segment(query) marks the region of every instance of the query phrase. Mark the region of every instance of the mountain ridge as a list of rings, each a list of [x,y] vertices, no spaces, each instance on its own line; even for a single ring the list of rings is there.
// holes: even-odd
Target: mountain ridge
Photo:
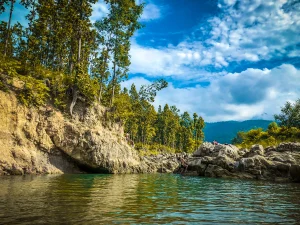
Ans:
[[[257,120],[234,121],[232,121],[209,122],[205,123],[204,134],[205,135],[204,140],[208,142],[211,142],[215,140],[220,143],[231,143],[231,140],[236,136],[237,132],[242,131],[248,131],[252,129],[262,128],[263,130],[267,129],[268,125],[272,122],[274,121],[270,120],[262,120],[257,119]]]

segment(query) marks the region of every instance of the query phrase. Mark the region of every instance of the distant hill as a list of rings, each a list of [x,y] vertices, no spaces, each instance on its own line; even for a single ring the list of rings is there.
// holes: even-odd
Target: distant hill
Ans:
[[[211,123],[207,123],[204,125],[206,125],[204,129],[205,141],[207,141],[211,142],[215,140],[220,143],[231,143],[231,141],[236,135],[238,131],[247,131],[254,128],[262,128],[265,130],[272,121],[266,120],[248,120],[243,122],[235,121],[227,121]]]

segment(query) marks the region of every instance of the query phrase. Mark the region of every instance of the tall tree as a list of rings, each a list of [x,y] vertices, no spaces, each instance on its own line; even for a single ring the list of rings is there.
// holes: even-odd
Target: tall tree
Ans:
[[[4,54],[5,57],[7,54],[7,52],[9,40],[11,33],[11,25],[12,15],[13,13],[15,0],[9,0],[11,1],[5,0],[1,0],[0,3],[0,9],[2,13],[5,9],[4,6],[5,2],[6,4],[9,3],[10,3],[10,10],[9,17],[7,25],[6,34],[4,50],[3,54]]]
[[[114,101],[115,91],[116,86],[122,79],[127,77],[128,72],[130,63],[129,57],[130,43],[130,39],[136,30],[142,27],[138,20],[142,13],[143,9],[143,4],[138,6],[134,0],[124,0],[120,1],[114,0],[104,0],[110,7],[110,11],[107,17],[100,21],[96,23],[97,30],[103,38],[103,44],[104,52],[107,52],[108,54],[104,62],[106,65],[106,60],[109,60],[112,65],[111,71],[111,86],[111,93],[110,106],[112,106]]]

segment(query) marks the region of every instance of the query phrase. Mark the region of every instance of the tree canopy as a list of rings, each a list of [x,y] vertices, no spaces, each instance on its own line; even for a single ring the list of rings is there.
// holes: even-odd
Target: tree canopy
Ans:
[[[28,9],[28,26],[24,27],[18,22],[12,25],[12,18],[14,11],[15,0],[0,1],[0,14],[9,9],[8,21],[0,21],[0,49],[4,57],[0,58],[0,89],[5,91],[12,90],[16,92],[20,102],[28,106],[36,106],[51,104],[70,116],[74,116],[74,112],[80,101],[80,107],[89,107],[97,102],[106,107],[109,122],[123,124],[125,131],[136,144],[136,149],[164,149],[170,151],[193,151],[202,141],[204,136],[203,132],[204,120],[194,112],[192,118],[188,112],[179,115],[180,110],[173,106],[166,105],[156,110],[152,104],[155,100],[157,92],[167,87],[168,83],[162,79],[158,79],[151,84],[142,86],[138,90],[134,83],[129,90],[121,88],[121,82],[128,78],[130,62],[130,39],[138,29],[143,27],[139,20],[144,8],[144,4],[139,4],[134,0],[104,0],[108,7],[107,15],[93,24],[90,18],[92,11],[92,7],[96,0],[49,0],[45,1],[29,0],[20,0],[21,4]],[[19,85],[15,85],[17,79]]]
[[[300,129],[300,99],[298,99],[294,102],[296,103],[286,102],[286,104],[281,109],[281,113],[277,115],[274,115],[275,120],[278,121],[279,125],[282,126],[291,127],[295,127]]]

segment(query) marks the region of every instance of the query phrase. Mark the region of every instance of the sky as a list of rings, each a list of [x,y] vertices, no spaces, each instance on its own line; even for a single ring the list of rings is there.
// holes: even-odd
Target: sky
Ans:
[[[145,3],[144,12],[139,21],[146,26],[135,33],[131,41],[131,61],[129,79],[121,84],[129,89],[133,82],[137,87],[148,84],[157,79],[163,78],[169,82],[169,86],[158,93],[154,105],[176,105],[182,112],[187,111],[191,114],[195,112],[209,122],[236,120],[240,121],[252,119],[273,119],[273,115],[279,113],[282,106],[288,101],[293,102],[300,97],[300,0],[135,0],[138,4]],[[108,6],[101,0],[93,6],[92,21],[102,19],[108,12]],[[20,19],[27,12],[17,5],[14,15],[14,19]],[[1,19],[8,15],[2,14]]]

